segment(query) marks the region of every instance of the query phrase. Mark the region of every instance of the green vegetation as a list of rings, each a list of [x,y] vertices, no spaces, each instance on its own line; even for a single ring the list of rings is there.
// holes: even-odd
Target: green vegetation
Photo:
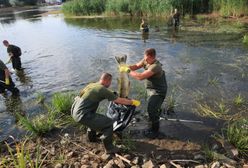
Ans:
[[[8,151],[11,157],[7,159],[3,158],[0,158],[4,160],[2,160],[2,164],[3,168],[13,167],[16,168],[26,168],[27,166],[31,168],[41,168],[43,165],[43,163],[47,156],[47,154],[42,158],[41,150],[40,149],[40,145],[36,145],[38,146],[34,149],[36,150],[35,156],[31,156],[30,152],[27,149],[26,142],[28,140],[24,140],[26,141],[20,143],[21,144],[16,144],[15,149],[16,150],[12,149],[7,143],[6,145],[8,149]]]
[[[182,89],[177,86],[173,86],[172,90],[170,94],[171,95],[166,96],[166,107],[167,105],[166,111],[169,112],[173,112],[175,107],[178,106],[179,102],[178,104],[177,99],[181,96],[177,94],[179,93],[175,91],[179,91],[177,90]]]
[[[87,15],[98,14],[98,15],[104,12],[105,10],[105,5],[106,1],[104,0],[71,0],[73,1],[69,1],[63,5],[62,9],[65,14],[82,15]]]
[[[58,113],[59,112],[66,114],[70,114],[70,112],[71,106],[74,100],[75,95],[71,93],[55,93],[52,98],[52,105]]]
[[[245,104],[245,98],[243,98],[239,93],[239,95],[235,97],[233,101],[235,106],[239,107]]]
[[[114,141],[114,144],[116,144],[120,143],[122,145],[121,149],[127,152],[133,151],[135,148],[135,141],[131,138],[129,134],[124,134],[120,141]]]
[[[219,79],[216,77],[213,78],[208,80],[208,84],[210,85],[217,86],[219,83]]]
[[[178,8],[178,10],[184,15],[188,15],[186,14],[192,15],[202,13],[219,12],[223,16],[242,16],[248,14],[248,4],[247,0],[159,0],[161,1],[155,0],[141,0],[143,1],[137,0],[93,0],[89,1],[85,0],[73,0],[65,3],[63,7],[63,11],[67,14],[78,15],[85,15],[100,14],[104,13],[117,15],[128,14],[132,16],[169,16],[174,8]]]
[[[243,39],[243,43],[247,45],[248,45],[248,34],[247,34],[245,35],[244,35]]]
[[[214,11],[218,11],[223,16],[238,16],[247,15],[248,11],[248,4],[247,0],[211,0],[211,1],[213,8]]]
[[[18,114],[19,122],[25,129],[36,135],[43,135],[48,132],[57,127],[74,122],[71,117],[66,114],[70,114],[70,109],[73,102],[73,94],[71,93],[55,93],[52,98],[52,105],[50,106],[44,102],[44,98],[42,94],[38,94],[37,98],[37,102],[42,102],[42,104],[45,108],[47,111],[46,113],[33,117],[35,118],[29,119],[28,117],[24,117]]]
[[[53,117],[54,115],[49,114],[47,115],[40,115],[32,119],[25,117],[19,115],[19,122],[23,127],[25,129],[29,131],[33,134],[38,135],[42,135],[48,132],[54,128],[55,128],[56,123],[56,119]]]
[[[244,156],[248,157],[248,119],[242,119],[240,120],[234,121],[230,121],[228,125],[226,130],[226,134],[228,141],[238,149],[239,153],[240,153]]]
[[[215,152],[208,147],[209,146],[204,146],[203,149],[203,153],[204,153],[207,160],[209,161],[213,161],[217,160],[216,155],[215,157]]]

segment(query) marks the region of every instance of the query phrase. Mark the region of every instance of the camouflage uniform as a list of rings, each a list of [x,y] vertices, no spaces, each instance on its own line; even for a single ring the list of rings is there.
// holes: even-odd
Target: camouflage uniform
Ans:
[[[109,151],[114,148],[113,143],[112,145],[113,125],[113,121],[109,118],[104,115],[96,113],[98,107],[100,102],[105,99],[107,99],[110,101],[117,99],[117,95],[116,95],[110,90],[105,87],[99,83],[92,83],[88,85],[82,90],[81,90],[80,94],[81,95],[76,97],[74,102],[72,106],[71,113],[72,116],[76,122],[79,122],[86,126],[90,128],[91,130],[100,132],[103,134],[101,138],[104,144],[106,150]]]

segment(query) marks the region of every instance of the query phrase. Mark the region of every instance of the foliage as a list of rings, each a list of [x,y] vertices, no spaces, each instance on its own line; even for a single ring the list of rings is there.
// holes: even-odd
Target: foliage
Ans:
[[[238,106],[239,107],[243,105],[244,103],[245,105],[245,100],[239,93],[239,95],[235,97],[233,101],[235,106]]]
[[[245,156],[248,157],[248,119],[240,119],[242,120],[233,121],[235,122],[230,121],[226,130],[226,134],[228,141],[232,144],[238,149],[239,153],[240,153]]]
[[[66,114],[70,114],[70,110],[73,102],[74,95],[71,93],[55,93],[52,98],[52,105],[57,112],[60,112]]]
[[[129,14],[132,16],[136,15],[137,16],[166,16],[170,15],[174,8],[178,9],[182,15],[188,14],[191,15],[202,13],[209,13],[215,11],[220,12],[221,15],[226,16],[240,16],[248,14],[248,4],[247,0],[141,0],[93,0],[89,1],[85,0],[73,0],[68,2],[63,6],[63,10],[65,13],[77,15],[83,15],[100,14],[104,12],[116,14]]]
[[[100,14],[104,12],[105,10],[105,4],[106,4],[105,0],[72,0],[73,1],[69,1],[63,5],[62,9],[65,14],[81,15],[85,15]]]
[[[166,108],[167,112],[173,112],[175,107],[178,106],[178,102],[177,100],[181,95],[178,94],[178,90],[181,89],[179,86],[173,86],[172,90],[170,95],[166,96],[166,100],[167,110]]]
[[[214,11],[219,11],[222,16],[238,16],[247,15],[248,13],[248,1],[246,0],[211,0],[211,4]]]
[[[25,141],[15,145],[15,150],[13,149],[7,144],[6,145],[8,149],[8,151],[11,157],[10,158],[5,160],[3,158],[4,162],[3,161],[2,166],[7,168],[8,167],[22,168],[26,168],[27,166],[31,168],[38,168],[42,167],[45,159],[46,159],[47,155],[45,155],[42,159],[42,155],[40,152],[40,146],[38,145],[35,150],[36,150],[36,153],[33,159],[29,151],[30,150],[25,150],[27,149],[26,144],[27,140],[25,140]]]
[[[19,117],[19,122],[25,129],[29,131],[33,134],[38,135],[42,135],[48,132],[54,128],[55,128],[56,122],[58,121],[54,118],[55,114],[41,115],[34,117],[36,118],[30,119],[26,117],[20,116],[18,113]]]
[[[42,135],[50,131],[57,126],[66,125],[64,124],[74,123],[70,116],[70,108],[71,108],[73,101],[73,94],[71,93],[57,93],[53,95],[52,100],[52,104],[51,106],[45,103],[44,100],[45,99],[43,95],[42,94],[38,94],[37,98],[37,102],[38,102],[44,106],[47,111],[46,113],[36,116],[35,117],[31,119],[26,117],[24,117],[18,114],[19,122],[25,129],[36,135]]]
[[[247,34],[245,35],[244,35],[243,39],[243,43],[247,45],[248,45],[248,34]]]

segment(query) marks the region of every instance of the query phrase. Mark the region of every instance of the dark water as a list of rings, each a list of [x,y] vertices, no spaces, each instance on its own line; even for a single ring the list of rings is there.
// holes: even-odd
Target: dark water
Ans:
[[[14,113],[20,109],[31,116],[43,111],[35,102],[36,94],[41,92],[49,97],[55,92],[71,90],[78,91],[85,83],[98,80],[100,74],[104,71],[112,73],[114,77],[112,88],[116,91],[118,75],[114,56],[127,54],[129,65],[142,59],[144,50],[149,47],[157,49],[157,55],[165,70],[169,87],[168,96],[174,93],[174,97],[177,103],[175,110],[178,118],[204,121],[204,124],[192,124],[162,121],[163,131],[168,135],[186,139],[191,136],[195,136],[195,139],[203,139],[219,126],[217,121],[211,119],[199,117],[194,114],[198,103],[206,103],[213,106],[218,102],[224,102],[233,113],[240,109],[233,107],[233,98],[239,94],[247,100],[248,96],[248,50],[241,42],[242,34],[234,33],[206,33],[180,30],[176,32],[166,27],[166,20],[148,20],[151,27],[149,35],[142,35],[139,29],[140,19],[120,18],[69,19],[64,19],[62,15],[38,16],[49,8],[21,12],[13,14],[4,15],[0,17],[0,34],[1,40],[7,39],[12,43],[21,47],[23,52],[22,59],[25,74],[19,77],[15,74],[12,76],[17,86],[21,91],[21,98],[16,100],[0,98],[0,140],[11,134],[16,135],[21,131],[16,127]],[[144,89],[142,82],[131,80],[131,97],[141,99],[145,104],[145,98],[141,93]],[[8,59],[5,46],[0,45],[0,59],[4,61]],[[208,84],[216,78],[215,85]],[[208,132],[204,136],[198,135],[204,131]],[[241,110],[247,109],[246,103]],[[140,108],[144,112],[145,105]],[[7,65],[11,70],[11,64]]]

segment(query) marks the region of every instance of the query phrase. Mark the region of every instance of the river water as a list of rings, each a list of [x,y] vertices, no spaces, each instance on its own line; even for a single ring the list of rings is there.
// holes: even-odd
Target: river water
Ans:
[[[239,110],[247,109],[247,103],[237,109],[233,104],[233,99],[240,94],[244,99],[248,100],[248,48],[242,44],[242,34],[236,33],[208,33],[180,30],[176,32],[166,27],[166,21],[159,19],[150,19],[149,23],[151,27],[149,35],[142,35],[139,29],[140,19],[120,18],[65,19],[62,14],[48,15],[38,15],[52,9],[51,7],[43,8],[19,12],[0,16],[0,41],[7,39],[11,43],[21,47],[23,54],[21,58],[25,70],[21,77],[15,74],[11,75],[22,94],[18,100],[0,98],[0,140],[10,135],[18,136],[22,131],[16,124],[14,112],[20,109],[30,117],[43,111],[35,102],[36,93],[42,93],[50,98],[54,92],[69,91],[78,91],[85,83],[98,80],[101,73],[105,71],[114,75],[112,87],[116,91],[118,74],[114,56],[126,54],[130,65],[142,59],[144,50],[150,46],[156,49],[158,58],[163,65],[166,74],[169,87],[167,96],[172,96],[176,101],[176,117],[182,119],[200,120],[205,122],[201,125],[186,123],[164,122],[162,126],[167,134],[180,138],[195,136],[202,140],[218,127],[218,121],[196,115],[198,104],[205,104],[215,107],[218,102],[224,103],[233,114]],[[145,98],[141,92],[144,88],[143,83],[131,79],[131,86],[130,97],[141,99],[144,106],[140,107],[141,112],[145,112]],[[5,62],[8,58],[5,47],[0,44],[0,59]],[[209,132],[203,136],[198,134],[205,131]],[[8,64],[10,70],[12,65]]]

